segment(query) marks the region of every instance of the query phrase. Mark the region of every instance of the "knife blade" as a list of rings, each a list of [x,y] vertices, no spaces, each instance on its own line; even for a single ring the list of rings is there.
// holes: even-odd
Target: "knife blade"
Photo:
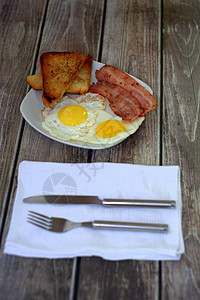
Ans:
[[[49,204],[72,204],[70,205],[79,204],[93,204],[107,206],[120,206],[141,207],[165,208],[175,208],[176,206],[176,202],[171,200],[155,200],[123,199],[104,199],[102,200],[97,197],[99,196],[95,196],[63,195],[41,195],[37,196],[33,196],[22,199],[24,203],[28,203]]]

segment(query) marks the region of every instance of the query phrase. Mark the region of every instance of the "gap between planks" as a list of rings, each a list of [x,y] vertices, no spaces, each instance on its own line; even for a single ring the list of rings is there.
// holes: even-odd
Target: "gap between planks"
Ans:
[[[5,197],[5,204],[2,211],[2,216],[0,224],[0,249],[2,248],[3,234],[9,206],[10,201],[9,201],[12,194],[12,190],[14,179],[17,163],[18,158],[21,145],[21,142],[23,134],[25,124],[25,120],[22,118],[21,122],[20,122],[18,135],[16,145],[16,152],[14,156],[13,163],[11,167],[11,173],[10,180],[7,193]],[[33,60],[30,72],[31,75],[35,72],[37,59],[41,42],[44,25],[48,8],[48,4],[49,0],[46,0],[45,2],[41,20],[37,36],[35,48],[33,54]],[[26,94],[27,94],[30,89],[29,85],[28,87],[27,85]]]
[[[160,126],[160,142],[159,149],[160,147],[159,156],[159,165],[163,165],[163,158],[162,139],[162,134],[163,128],[162,124],[163,114],[163,47],[164,49],[163,42],[163,38],[164,18],[164,9],[163,0],[161,0],[160,3],[160,120],[159,118]],[[158,275],[159,273],[158,280],[158,300],[162,300],[162,261],[159,261],[158,266]]]
[[[76,257],[73,262],[72,279],[71,287],[70,291],[69,300],[76,300],[77,298],[79,282],[79,273],[81,261],[81,257]],[[97,57],[98,57],[98,61],[100,62],[101,60],[103,45],[103,38],[104,32],[105,20],[106,14],[107,0],[104,0],[103,14],[102,19],[101,27],[100,40],[99,49]],[[87,163],[91,163],[92,161],[93,152],[96,150],[91,150],[89,149],[87,153]]]

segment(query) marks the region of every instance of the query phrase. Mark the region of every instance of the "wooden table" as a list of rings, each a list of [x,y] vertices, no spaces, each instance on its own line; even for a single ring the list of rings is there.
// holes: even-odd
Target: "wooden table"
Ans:
[[[94,299],[200,299],[200,293],[200,159],[200,125],[199,121],[200,89],[200,37],[199,33],[200,19],[200,0],[168,0],[96,0],[71,0],[66,1],[46,0],[0,0],[1,39],[0,44],[1,71],[0,82],[1,100],[0,119],[1,125],[0,148],[1,157],[0,172],[0,240],[1,244],[0,261],[0,299]],[[150,165],[179,165],[181,169],[181,176],[183,207],[182,223],[185,245],[185,252],[180,261],[169,262],[141,261],[107,261],[97,257],[53,260],[25,258],[3,254],[3,249],[10,221],[17,183],[18,165],[23,160],[63,162],[121,162]],[[39,56],[46,51],[76,51],[86,54],[91,53],[94,60],[113,65],[141,79],[151,86],[158,103],[157,109],[147,115],[145,122],[135,134],[117,146],[105,150],[97,151],[74,148],[51,140],[37,132],[24,121],[19,110],[20,104],[29,89],[25,76],[35,73],[39,67]]]

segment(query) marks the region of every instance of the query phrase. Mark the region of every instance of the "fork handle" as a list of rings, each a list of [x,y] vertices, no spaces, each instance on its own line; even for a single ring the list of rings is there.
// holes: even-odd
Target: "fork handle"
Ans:
[[[92,227],[95,229],[103,229],[122,230],[128,230],[139,231],[158,232],[167,232],[168,230],[168,225],[166,224],[162,224],[144,223],[128,223],[122,222],[104,221],[100,221],[96,220],[92,222]]]

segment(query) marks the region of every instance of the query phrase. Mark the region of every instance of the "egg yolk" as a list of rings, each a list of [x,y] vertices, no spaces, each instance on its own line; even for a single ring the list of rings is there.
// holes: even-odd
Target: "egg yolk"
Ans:
[[[60,110],[58,114],[58,118],[64,125],[69,126],[76,126],[82,123],[87,120],[88,115],[87,110],[83,107],[79,105],[68,105]]]
[[[126,131],[126,126],[121,121],[113,120],[109,120],[101,123],[96,127],[95,132],[96,136],[103,138],[111,138],[117,135],[122,132]]]

